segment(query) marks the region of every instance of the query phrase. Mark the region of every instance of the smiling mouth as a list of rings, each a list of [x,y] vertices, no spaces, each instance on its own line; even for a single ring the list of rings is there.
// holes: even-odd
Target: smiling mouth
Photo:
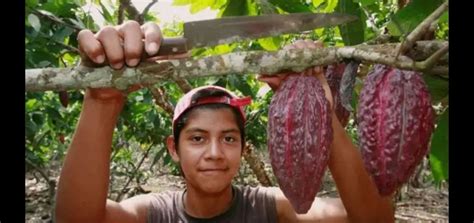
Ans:
[[[223,172],[227,170],[227,168],[223,168],[221,169],[205,169],[199,170],[202,172]]]

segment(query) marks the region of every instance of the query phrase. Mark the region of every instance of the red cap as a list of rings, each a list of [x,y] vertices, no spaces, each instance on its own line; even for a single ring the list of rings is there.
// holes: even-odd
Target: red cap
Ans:
[[[240,98],[228,90],[224,88],[218,86],[208,85],[209,86],[204,86],[193,89],[180,98],[174,110],[173,123],[173,130],[175,127],[175,123],[178,118],[185,112],[195,106],[205,104],[227,104],[238,109],[244,121],[246,120],[244,106],[251,103],[251,97]],[[205,97],[201,98],[194,102],[192,99],[194,95],[203,90],[219,90],[225,92],[229,96],[213,96]]]

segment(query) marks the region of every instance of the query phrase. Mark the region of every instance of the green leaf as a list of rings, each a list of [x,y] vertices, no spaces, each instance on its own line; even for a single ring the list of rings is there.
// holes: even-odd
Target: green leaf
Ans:
[[[253,93],[251,88],[245,80],[242,75],[229,75],[228,78],[228,84],[234,88],[238,89],[243,95],[248,96],[253,96]]]
[[[281,37],[266,37],[268,38],[264,38],[258,39],[257,43],[258,42],[261,45],[263,49],[270,51],[275,51],[279,49],[282,42],[283,41]]]
[[[29,111],[27,110],[31,110],[38,104],[38,100],[33,98],[34,99],[31,99],[27,100],[26,105],[26,110]]]
[[[449,90],[449,81],[442,79],[441,78],[434,75],[428,74],[423,74],[423,77],[426,84],[430,93],[432,101],[434,103],[438,102],[447,96],[448,96]]]
[[[38,126],[42,126],[44,122],[44,118],[42,114],[40,113],[34,113],[32,116],[32,120],[35,125]]]
[[[66,37],[70,35],[74,32],[74,30],[70,28],[65,26],[66,27],[63,27],[54,34],[53,39],[59,42],[63,42]]]
[[[155,155],[153,159],[153,161],[151,165],[152,166],[154,166],[156,163],[157,162],[162,158],[164,153],[166,150],[166,148],[161,148]]]
[[[75,25],[82,28],[86,28],[86,25],[80,20],[78,20],[70,18],[68,20]]]
[[[172,4],[172,6],[183,6],[188,5],[193,3],[193,0],[174,0]]]
[[[315,8],[317,8],[324,2],[326,1],[324,0],[312,0],[312,3]]]
[[[354,2],[360,3],[363,7],[371,5],[377,2],[377,0],[354,0]]]
[[[36,32],[39,32],[41,28],[41,24],[39,19],[36,15],[32,14],[29,14],[28,17],[28,21],[32,27],[33,27]]]
[[[328,0],[327,3],[327,5],[323,11],[323,12],[328,13],[333,12],[336,8],[338,4],[339,1],[337,0]]]
[[[446,13],[445,11],[439,19],[439,23],[449,22],[448,11],[446,11]]]
[[[449,107],[441,116],[438,121],[437,126],[433,135],[431,143],[430,163],[432,170],[432,174],[436,182],[439,183],[440,181],[448,179],[448,160],[449,162],[448,156],[449,146],[448,142],[449,136],[448,132],[449,126]]]
[[[354,15],[358,17],[359,19],[355,21],[339,26],[340,31],[343,41],[346,46],[350,46],[362,43],[364,40],[364,24],[362,18],[362,12],[358,4],[353,2],[352,0],[339,0],[336,8],[336,12],[344,13]]]
[[[27,0],[26,2],[26,6],[31,7],[37,7],[38,5],[38,0]]]
[[[443,3],[443,0],[413,0],[407,5],[393,16],[391,20],[387,26],[387,28],[392,36],[401,36],[406,34],[410,32],[420,23],[435,10]]]
[[[246,0],[247,2],[246,7],[247,5],[247,15],[258,15],[257,6],[256,2],[253,0]]]
[[[107,9],[105,5],[100,1],[99,3],[100,3],[101,8],[100,12],[104,18],[108,23],[113,24],[114,20],[113,16],[111,14]]]
[[[214,4],[215,0],[200,0],[198,1],[194,1],[191,6],[190,9],[191,14],[194,14],[207,8]]]
[[[163,159],[163,163],[164,165],[168,165],[172,159],[171,160],[172,157],[168,154],[170,153],[166,153],[164,158]]]
[[[298,0],[269,0],[270,3],[280,8],[285,11],[290,13],[307,12],[311,12],[310,8]]]
[[[214,10],[215,10],[219,9],[225,5],[227,1],[225,0],[215,0],[214,4],[212,6],[211,4],[211,9]]]
[[[215,46],[213,49],[213,54],[224,54],[229,53],[236,47],[232,47],[228,44],[223,44],[221,45]]]
[[[228,4],[225,6],[224,10],[221,11],[221,17],[234,16],[239,16],[246,15],[248,14],[247,5],[247,1],[239,0],[228,0]]]
[[[37,66],[40,67],[46,67],[50,66],[51,62],[49,61],[42,61],[38,63]]]

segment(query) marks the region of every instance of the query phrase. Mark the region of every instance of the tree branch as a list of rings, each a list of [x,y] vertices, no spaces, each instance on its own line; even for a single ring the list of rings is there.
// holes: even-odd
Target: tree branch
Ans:
[[[444,46],[433,54],[433,55],[426,59],[425,61],[421,62],[421,66],[423,70],[428,70],[432,68],[437,62],[443,56],[447,53],[449,49],[449,45],[447,44]]]
[[[134,84],[150,85],[162,81],[168,81],[177,78],[188,78],[214,76],[220,76],[230,74],[274,74],[284,70],[291,70],[299,73],[309,67],[327,65],[340,62],[344,59],[355,59],[367,63],[380,63],[403,69],[423,71],[423,64],[405,56],[396,59],[395,54],[396,44],[386,44],[382,45],[362,45],[350,47],[330,47],[319,49],[299,49],[283,50],[272,52],[253,51],[249,52],[239,52],[222,55],[213,56],[196,60],[191,58],[176,60],[161,61],[154,63],[148,63],[144,62],[135,68],[125,68],[121,70],[114,70],[108,66],[97,68],[86,67],[82,66],[67,68],[25,69],[25,91],[46,91],[51,90],[55,91],[81,89],[89,87],[93,88],[112,87],[123,90]],[[448,41],[418,41],[416,51],[428,51],[437,50],[447,45]],[[418,55],[427,56],[427,53],[414,53]],[[447,67],[444,71],[448,71]]]
[[[191,85],[186,79],[182,78],[175,78],[175,80],[174,80],[183,92],[186,93],[192,90],[194,88]]]
[[[25,162],[35,170],[43,177],[46,182],[47,186],[48,184],[49,200],[50,204],[54,204],[54,198],[56,187],[56,181],[54,180],[49,179],[49,174],[48,174],[42,169],[33,163],[29,158],[25,158]]]
[[[413,30],[399,46],[397,56],[402,55],[415,44],[415,42],[421,38],[425,33],[426,32],[430,30],[430,28],[436,19],[438,19],[444,12],[444,11],[448,9],[448,1],[447,1],[442,4],[431,14],[421,23]]]
[[[55,23],[66,26],[73,29],[77,32],[78,32],[84,28],[71,24],[69,24],[65,22],[59,18],[53,15],[51,15],[45,14],[35,9],[31,9],[31,12],[36,15],[43,18],[47,19]]]
[[[148,87],[148,88],[152,94],[155,100],[155,103],[160,107],[171,117],[173,116],[174,111],[174,107],[170,102],[168,99],[168,97],[164,88],[163,87],[157,88],[152,86]]]
[[[149,3],[144,9],[141,14],[141,17],[144,18],[145,16],[149,11],[152,6],[156,3],[157,3],[158,0],[151,0],[153,1]]]
[[[71,52],[78,54],[79,54],[79,49],[76,48],[72,46],[66,44],[62,42],[56,40],[52,38],[44,33],[40,31],[41,32],[38,32],[41,36],[42,37],[49,40],[50,41],[51,41],[65,48]]]
[[[123,6],[122,2],[119,3],[118,12],[118,17],[117,24],[119,25],[123,23],[124,19],[124,4]]]
[[[245,160],[249,165],[253,172],[256,176],[258,181],[259,181],[262,186],[273,186],[272,182],[271,181],[265,171],[264,165],[260,158],[254,153],[254,147],[251,143],[247,143],[244,148],[243,152],[243,156]]]
[[[143,17],[130,0],[120,0],[120,5],[123,6],[129,17],[136,21],[140,24],[143,24]]]
[[[117,196],[115,200],[117,202],[122,200],[122,196],[126,193],[126,189],[134,177],[135,178],[139,169],[143,163],[146,157],[148,157],[148,155],[150,151],[153,146],[153,144],[151,144],[147,149],[143,155],[137,166],[135,168],[132,174],[133,175],[130,175],[126,183],[122,189]]]

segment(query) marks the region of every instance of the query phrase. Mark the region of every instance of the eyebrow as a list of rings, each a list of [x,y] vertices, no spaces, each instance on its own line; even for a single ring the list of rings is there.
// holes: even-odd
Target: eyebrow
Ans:
[[[235,128],[231,128],[233,129],[228,129],[221,132],[223,133],[240,133],[240,130]]]
[[[208,131],[197,127],[193,127],[193,128],[188,129],[184,131],[185,133],[198,132],[207,133]],[[236,128],[230,128],[232,129],[227,129],[220,132],[223,133],[234,133],[232,132],[240,133],[240,130]]]

